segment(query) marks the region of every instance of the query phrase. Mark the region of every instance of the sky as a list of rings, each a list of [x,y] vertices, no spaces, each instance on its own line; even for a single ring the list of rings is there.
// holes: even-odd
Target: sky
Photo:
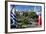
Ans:
[[[13,7],[17,10],[15,11],[30,11],[28,10],[32,11],[30,10],[38,11],[42,11],[42,7],[40,6],[36,6],[30,5],[11,5],[11,7],[15,6]]]

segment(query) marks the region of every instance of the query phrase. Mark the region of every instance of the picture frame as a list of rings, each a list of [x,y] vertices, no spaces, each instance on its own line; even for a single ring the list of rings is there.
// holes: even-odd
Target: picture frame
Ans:
[[[42,3],[42,2],[26,2],[26,1],[5,1],[5,31],[6,33],[22,33],[22,32],[40,32],[40,31],[45,31],[45,3]],[[41,18],[42,18],[42,21],[40,20],[40,22],[42,22],[42,25],[39,27],[39,25],[38,26],[36,25],[38,27],[34,27],[32,26],[32,27],[31,26],[29,27],[28,25],[29,28],[26,28],[24,27],[25,25],[23,27],[16,27],[14,28],[14,26],[12,28],[10,19],[11,17],[10,17],[10,11],[12,8],[10,8],[16,6],[16,12],[20,10],[21,11],[22,10],[22,11],[25,11],[24,9],[25,9],[25,7],[28,8],[26,11],[28,11],[29,12],[28,10],[29,9],[28,7],[30,6],[30,12],[31,10],[35,11],[35,10],[37,10],[37,11],[41,11],[40,13],[41,13]],[[22,19],[23,23],[25,24],[25,22]],[[36,12],[37,14],[40,14]],[[17,7],[19,7],[17,8]],[[23,8],[24,7],[24,9]],[[18,8],[20,8],[18,9]],[[20,10],[20,9],[22,9]],[[38,9],[40,9],[38,10]],[[22,14],[24,14],[22,13]],[[34,19],[34,17],[33,18]],[[37,24],[39,23],[39,22]],[[33,7],[32,6],[33,6]],[[37,6],[37,7],[36,7]],[[31,8],[32,7],[32,8]],[[35,7],[35,8],[34,7]],[[35,9],[36,8],[36,9]],[[25,17],[26,18],[26,17]],[[15,18],[14,18],[15,19]],[[18,18],[17,18],[18,19]],[[22,25],[21,25],[22,26]],[[23,28],[24,27],[24,28]],[[31,28],[30,28],[31,27]],[[33,28],[32,27],[33,27]]]

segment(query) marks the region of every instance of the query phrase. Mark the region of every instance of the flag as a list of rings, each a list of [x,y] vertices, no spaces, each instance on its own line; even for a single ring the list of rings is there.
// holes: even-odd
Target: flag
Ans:
[[[42,24],[42,18],[40,13],[38,16],[38,26],[41,26]]]
[[[11,26],[12,27],[16,28],[18,25],[17,18],[15,12],[15,7],[13,7],[10,12],[10,16]]]

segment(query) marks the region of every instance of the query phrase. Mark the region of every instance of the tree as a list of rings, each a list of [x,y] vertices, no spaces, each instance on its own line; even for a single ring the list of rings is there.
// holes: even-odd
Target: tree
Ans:
[[[19,12],[16,12],[16,15],[17,17],[20,16]]]
[[[28,23],[28,19],[24,18],[23,19],[22,21],[21,19],[21,27],[27,27]]]
[[[26,18],[28,16],[28,12],[24,12],[23,14]]]
[[[28,16],[31,18],[32,18],[37,14],[34,12],[28,12]]]

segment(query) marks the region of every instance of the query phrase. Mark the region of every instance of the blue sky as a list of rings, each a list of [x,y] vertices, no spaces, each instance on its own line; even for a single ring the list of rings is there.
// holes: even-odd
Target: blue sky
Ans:
[[[42,11],[42,7],[41,6],[37,6],[29,5],[31,6],[27,5],[11,5],[12,8],[14,6],[16,10],[21,11],[26,11],[31,10],[38,11]]]

